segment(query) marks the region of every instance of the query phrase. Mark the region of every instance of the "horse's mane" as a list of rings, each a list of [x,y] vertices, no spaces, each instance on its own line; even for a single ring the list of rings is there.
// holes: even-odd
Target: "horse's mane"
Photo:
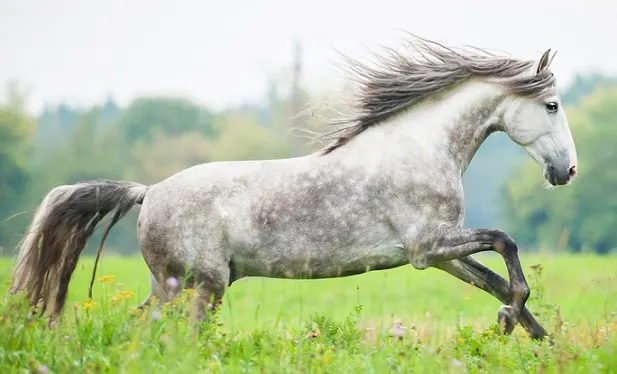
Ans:
[[[321,154],[326,154],[346,144],[353,138],[368,128],[431,95],[449,88],[473,76],[495,78],[494,83],[498,84],[514,94],[526,96],[542,96],[554,89],[555,79],[548,67],[552,60],[552,56],[546,66],[536,74],[526,74],[536,62],[531,60],[521,60],[505,56],[499,56],[477,47],[457,48],[447,47],[439,43],[412,35],[406,46],[405,54],[385,47],[386,55],[376,55],[376,66],[372,67],[344,55],[352,79],[360,85],[352,106],[358,112],[345,120],[332,121],[327,125],[344,125],[320,136],[335,140],[323,149]]]

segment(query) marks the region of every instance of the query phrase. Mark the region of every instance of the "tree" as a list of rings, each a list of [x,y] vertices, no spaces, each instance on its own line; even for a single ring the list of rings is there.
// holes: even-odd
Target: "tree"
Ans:
[[[32,149],[32,141],[35,128],[35,121],[25,112],[25,97],[18,89],[16,83],[10,83],[6,90],[7,101],[0,106],[0,245],[14,242],[16,223],[20,219],[12,222],[7,219],[17,213],[17,209],[21,205],[23,191],[27,188],[30,178],[28,171],[29,156]]]
[[[569,86],[560,96],[563,105],[575,105],[584,97],[592,93],[598,86],[611,86],[617,84],[617,78],[607,76],[597,73],[587,75],[577,74],[572,82]]]
[[[168,136],[175,136],[187,132],[195,131],[210,137],[216,135],[213,126],[213,117],[211,113],[188,100],[179,98],[148,97],[137,99],[127,108],[123,112],[118,121],[118,128],[123,138],[130,144],[140,140],[150,142],[155,132],[159,131]]]

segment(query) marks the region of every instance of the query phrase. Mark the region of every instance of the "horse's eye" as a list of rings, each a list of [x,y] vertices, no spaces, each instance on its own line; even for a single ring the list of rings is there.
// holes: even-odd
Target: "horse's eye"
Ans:
[[[544,105],[549,113],[553,113],[557,112],[558,108],[558,103],[556,102],[549,102]]]

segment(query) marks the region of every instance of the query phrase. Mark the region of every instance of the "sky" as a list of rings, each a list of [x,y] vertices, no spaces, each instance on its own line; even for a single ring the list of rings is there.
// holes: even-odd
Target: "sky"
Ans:
[[[445,0],[424,1],[404,0],[314,0],[301,2],[292,0],[189,0],[164,1],[160,0],[0,0],[0,85],[15,79],[29,94],[28,109],[38,113],[45,104],[89,105],[102,102],[110,95],[123,106],[139,95],[182,95],[216,110],[247,101],[257,101],[265,95],[268,78],[291,68],[293,40],[301,40],[304,66],[302,82],[310,91],[321,92],[335,87],[339,76],[335,66],[342,62],[337,50],[357,59],[365,57],[369,48],[374,48],[379,44],[396,47],[405,35],[402,30],[451,45],[472,45],[505,52],[515,57],[537,59],[548,47],[558,51],[552,67],[560,85],[566,85],[577,72],[598,71],[617,75],[617,47],[616,41],[617,4],[606,0],[564,1],[519,0],[515,1]]]

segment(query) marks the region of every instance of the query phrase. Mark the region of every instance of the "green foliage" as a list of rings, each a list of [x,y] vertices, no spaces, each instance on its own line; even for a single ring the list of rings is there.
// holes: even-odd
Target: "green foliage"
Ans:
[[[228,289],[221,309],[205,323],[194,327],[189,313],[195,291],[185,289],[178,300],[160,306],[152,305],[142,311],[134,310],[149,283],[146,266],[141,258],[103,257],[93,299],[85,299],[93,258],[84,258],[78,265],[63,318],[53,329],[47,328],[46,319],[29,316],[22,296],[6,296],[6,284],[0,280],[0,373],[27,372],[153,373],[186,372],[299,372],[314,373],[367,372],[471,372],[611,372],[617,356],[617,321],[614,313],[617,303],[611,262],[597,256],[561,255],[522,257],[523,264],[543,264],[542,273],[536,265],[531,294],[541,285],[544,291],[527,304],[534,315],[540,308],[546,329],[553,335],[555,344],[531,341],[519,326],[510,337],[500,335],[495,319],[499,303],[487,294],[440,271],[420,271],[404,268],[330,280],[243,279]],[[398,316],[404,328],[398,334],[391,331],[393,316]],[[491,268],[503,262],[495,256],[484,261]],[[11,264],[0,260],[0,274],[7,274]],[[554,307],[543,309],[538,306],[554,304],[561,308],[561,315]],[[255,309],[260,306],[261,318],[255,318]],[[563,287],[574,283],[578,287]]]
[[[118,130],[126,141],[131,144],[139,140],[150,141],[155,132],[159,131],[168,136],[177,136],[183,133],[196,131],[208,136],[214,136],[212,115],[206,110],[185,99],[181,98],[147,97],[137,99],[123,112],[118,120]]]
[[[613,86],[617,84],[617,77],[608,77],[601,74],[595,73],[593,74],[585,75],[577,74],[573,81],[565,91],[560,95],[563,105],[576,105],[586,96],[590,94],[599,87],[608,86]]]
[[[517,240],[526,243],[537,243],[541,246],[555,250],[591,250],[601,253],[605,253],[617,247],[617,234],[614,229],[617,225],[617,196],[608,187],[617,185],[617,170],[614,166],[617,162],[617,148],[614,143],[617,138],[617,128],[614,123],[617,118],[617,85],[597,88],[594,93],[587,96],[577,105],[568,109],[567,114],[577,149],[580,172],[576,181],[566,188],[544,189],[541,169],[532,160],[526,160],[504,187],[503,214],[510,231]]]
[[[31,140],[35,130],[35,124],[33,120],[25,111],[25,98],[14,83],[7,86],[6,97],[6,102],[0,105],[0,248],[2,242],[16,236],[18,226],[5,220],[15,214],[22,201],[22,193],[28,186],[30,179],[28,164],[29,154],[32,148]]]

